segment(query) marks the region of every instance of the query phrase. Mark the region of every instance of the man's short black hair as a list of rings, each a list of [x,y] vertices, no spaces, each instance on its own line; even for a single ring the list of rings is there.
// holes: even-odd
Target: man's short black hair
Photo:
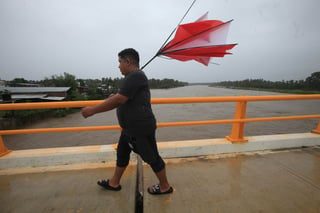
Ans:
[[[124,59],[126,59],[130,60],[130,62],[138,66],[139,66],[139,54],[135,49],[131,48],[126,48],[128,49],[125,49],[118,53],[118,56]]]

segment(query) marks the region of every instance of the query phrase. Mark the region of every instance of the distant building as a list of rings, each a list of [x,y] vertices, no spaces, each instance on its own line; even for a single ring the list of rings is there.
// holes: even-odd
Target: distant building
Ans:
[[[5,86],[6,82],[5,81],[0,79],[0,87],[3,86]]]
[[[88,87],[79,87],[81,86],[77,87],[77,89],[79,93],[84,95],[87,94],[88,90],[89,91]]]
[[[0,86],[0,102],[14,102],[35,101],[60,101],[65,100],[71,87],[8,87]]]
[[[13,87],[40,87],[40,84],[34,83],[9,83],[8,86]]]

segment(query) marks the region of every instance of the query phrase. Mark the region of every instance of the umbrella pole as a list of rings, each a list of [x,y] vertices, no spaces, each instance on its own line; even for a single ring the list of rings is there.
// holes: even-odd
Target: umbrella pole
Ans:
[[[161,47],[158,51],[156,55],[151,58],[144,66],[142,66],[141,70],[142,70],[153,60],[159,55],[161,54],[160,50],[164,47],[177,28],[181,23],[188,13],[193,6],[195,4],[196,0],[193,0],[192,4],[190,6],[180,21],[177,27],[173,30],[169,36],[165,41]]]
[[[169,36],[165,41],[159,50],[160,51],[166,44],[170,38],[176,30],[178,27],[182,22],[193,6],[195,4],[196,0],[194,0],[188,9],[185,13],[184,15],[179,22],[176,28],[174,28],[174,29]]]
[[[142,66],[141,70],[142,70],[153,60],[159,55],[157,54],[155,55],[143,66]]]

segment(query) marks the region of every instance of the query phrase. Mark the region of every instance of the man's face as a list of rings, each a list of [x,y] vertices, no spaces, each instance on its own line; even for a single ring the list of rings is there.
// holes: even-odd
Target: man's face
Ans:
[[[129,68],[130,63],[129,60],[128,60],[124,58],[118,57],[119,64],[118,68],[119,66],[120,71],[123,75],[127,75],[129,72],[130,71]]]

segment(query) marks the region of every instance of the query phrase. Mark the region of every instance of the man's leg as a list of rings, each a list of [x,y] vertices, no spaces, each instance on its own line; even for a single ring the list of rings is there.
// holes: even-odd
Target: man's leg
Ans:
[[[117,161],[113,176],[112,177],[109,181],[109,185],[113,187],[117,187],[120,185],[120,181],[123,174],[129,162],[130,157],[131,149],[128,144],[128,137],[122,133],[121,133],[118,144],[117,151]]]
[[[147,136],[141,136],[137,138],[133,137],[131,142],[134,146],[135,147],[135,151],[139,154],[144,161],[149,164],[157,177],[159,181],[160,192],[164,192],[168,191],[171,187],[168,181],[166,173],[165,163],[159,154],[154,133]],[[149,187],[149,191],[152,191],[152,187]]]
[[[163,192],[168,191],[170,189],[170,185],[167,179],[166,173],[166,169],[164,168],[160,171],[155,173],[159,181],[160,191]],[[151,187],[149,187],[150,189],[151,191]]]
[[[127,167],[122,167],[116,166],[113,177],[109,180],[109,185],[113,187],[118,187],[120,185],[120,181],[122,176],[124,172]]]

